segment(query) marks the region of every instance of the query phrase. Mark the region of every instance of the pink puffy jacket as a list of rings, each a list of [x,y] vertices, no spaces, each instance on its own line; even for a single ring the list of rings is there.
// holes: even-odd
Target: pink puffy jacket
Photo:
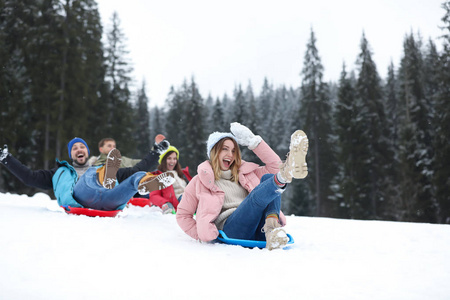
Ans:
[[[214,223],[222,208],[224,201],[224,193],[218,186],[214,184],[214,174],[209,161],[206,161],[198,166],[198,173],[189,183],[185,189],[182,199],[177,209],[176,219],[181,229],[194,239],[207,242],[218,238],[218,230]],[[262,140],[260,143],[253,151],[261,160],[266,166],[260,166],[254,163],[242,161],[242,164],[239,170],[239,183],[250,193],[260,182],[261,177],[266,173],[276,174],[279,170],[281,160],[277,154]],[[284,214],[280,212],[280,222],[283,226],[287,223]],[[193,217],[196,212],[196,218]]]

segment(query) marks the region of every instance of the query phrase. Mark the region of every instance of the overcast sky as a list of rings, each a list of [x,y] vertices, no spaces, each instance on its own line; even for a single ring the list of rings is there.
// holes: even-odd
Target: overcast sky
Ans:
[[[147,86],[147,94],[150,99],[150,107],[164,103],[171,86],[179,87],[185,79],[189,80],[193,75],[203,97],[212,96],[221,98],[226,93],[231,96],[236,85],[240,84],[245,90],[250,80],[255,94],[259,94],[265,77],[276,87],[283,84],[297,88],[301,81],[300,73],[303,66],[303,60],[312,27],[317,39],[317,46],[324,68],[325,80],[338,81],[344,61],[348,70],[354,70],[363,31],[370,44],[379,74],[384,79],[391,60],[397,68],[403,52],[403,41],[406,34],[419,33],[426,42],[430,37],[441,50],[441,29],[444,12],[441,6],[444,0],[339,0],[306,1],[302,0],[229,0],[225,1],[189,0],[156,1],[152,0],[97,0],[104,29],[110,28],[112,13],[117,10],[123,31],[127,39],[126,43],[134,70],[133,74],[137,88],[145,78]]]

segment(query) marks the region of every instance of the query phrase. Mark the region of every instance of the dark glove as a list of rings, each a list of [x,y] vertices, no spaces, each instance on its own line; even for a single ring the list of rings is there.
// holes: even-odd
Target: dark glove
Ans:
[[[3,149],[0,152],[0,162],[4,162],[2,161],[6,159],[5,158],[9,155],[8,146],[5,144]]]
[[[168,147],[169,149],[170,143],[166,140],[164,140],[159,143],[155,143],[152,149],[152,150],[156,152],[160,155],[167,151]]]

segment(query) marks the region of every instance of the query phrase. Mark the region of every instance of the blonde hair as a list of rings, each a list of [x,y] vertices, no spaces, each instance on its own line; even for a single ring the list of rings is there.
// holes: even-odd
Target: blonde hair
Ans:
[[[210,161],[214,174],[214,179],[219,181],[222,170],[220,169],[219,154],[226,140],[230,140],[233,142],[235,149],[235,156],[233,164],[230,166],[231,174],[231,180],[237,183],[239,179],[239,169],[242,163],[240,150],[239,146],[235,140],[231,138],[227,137],[217,142],[211,150],[210,157],[211,157]]]

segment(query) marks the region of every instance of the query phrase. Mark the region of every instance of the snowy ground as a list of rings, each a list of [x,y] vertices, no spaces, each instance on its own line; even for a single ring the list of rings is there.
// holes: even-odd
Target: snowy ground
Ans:
[[[94,218],[65,214],[45,193],[31,197],[0,193],[0,299],[233,299],[450,299],[450,225],[442,225],[346,220],[289,216],[286,229],[296,240],[289,250],[270,251],[217,244],[204,244],[194,241],[180,230],[173,215],[162,215],[158,208],[129,207],[117,218]]]

